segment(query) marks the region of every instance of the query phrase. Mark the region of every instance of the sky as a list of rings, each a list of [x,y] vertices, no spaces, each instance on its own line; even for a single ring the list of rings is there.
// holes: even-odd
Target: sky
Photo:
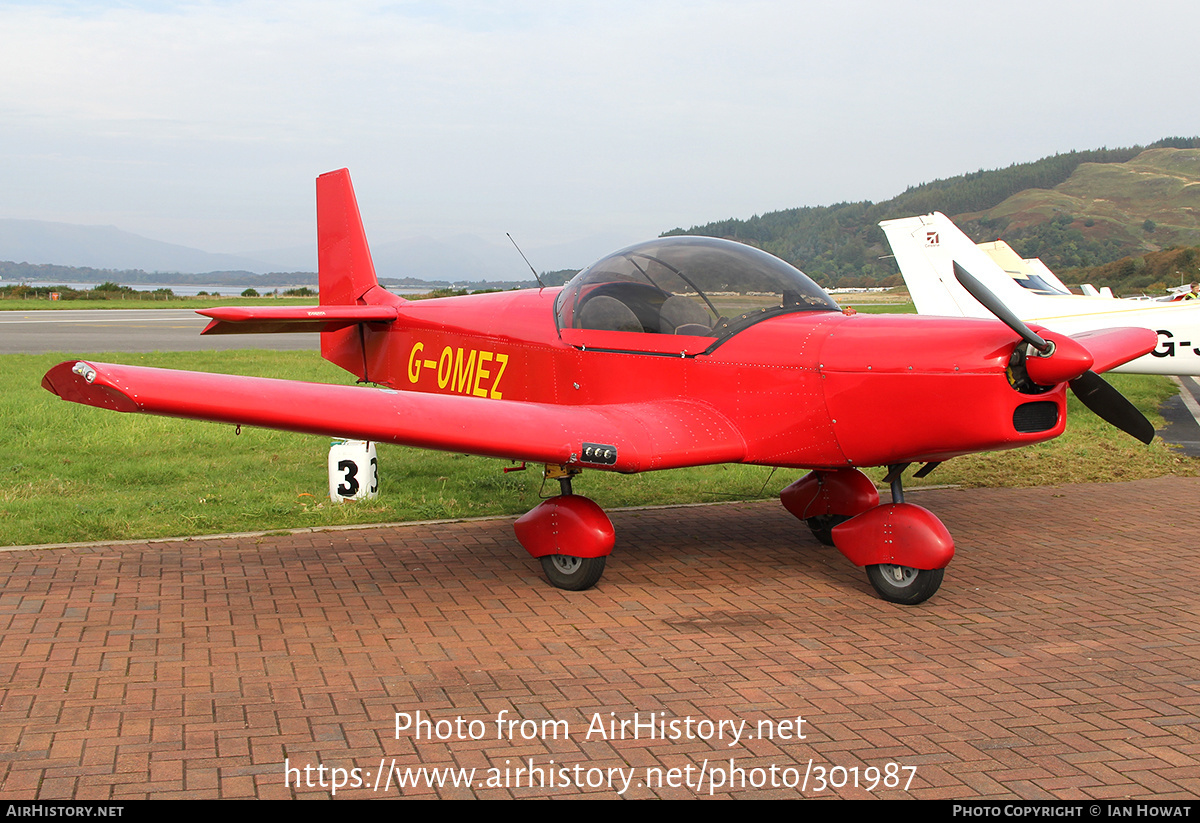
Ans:
[[[1200,30],[1200,4],[1193,2],[1026,2],[766,2],[713,0],[424,2],[326,2],[319,0],[200,2],[0,2],[0,217],[104,225],[208,251],[233,253],[314,244],[314,177],[327,170],[349,167],[370,241],[472,235],[503,244],[508,231],[529,249],[603,236],[617,246],[651,238],[668,229],[799,206],[891,198],[910,185],[1076,149],[1127,146],[1169,136],[1200,136],[1200,73],[1191,33]]]

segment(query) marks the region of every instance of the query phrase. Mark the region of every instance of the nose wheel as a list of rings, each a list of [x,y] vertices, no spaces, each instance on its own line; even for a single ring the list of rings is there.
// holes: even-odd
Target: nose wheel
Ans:
[[[921,603],[930,598],[940,588],[944,575],[944,569],[924,570],[893,564],[879,564],[867,566],[866,571],[869,581],[881,598],[889,602],[906,605],[913,605]]]

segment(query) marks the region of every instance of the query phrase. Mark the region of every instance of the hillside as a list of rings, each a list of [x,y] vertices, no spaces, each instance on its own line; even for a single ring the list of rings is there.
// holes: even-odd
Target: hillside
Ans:
[[[1039,256],[1053,269],[1097,265],[1172,245],[1200,243],[1200,138],[1167,138],[1146,146],[1066,153],[997,170],[981,171],[915,186],[889,201],[850,203],[784,210],[742,220],[732,219],[665,233],[720,236],[753,243],[787,260],[827,286],[875,285],[892,279],[898,273],[877,222],[940,210],[949,215],[976,241],[1004,239],[1025,257]]]
[[[1091,283],[1097,287],[1108,286],[1118,295],[1151,294],[1159,297],[1169,288],[1181,286],[1194,281],[1200,281],[1200,246],[1184,246],[1127,257],[1100,266],[1061,270],[1057,273],[1062,281],[1069,285]]]
[[[1200,243],[1200,149],[1149,149],[1126,163],[1082,163],[1068,180],[1051,189],[1032,189],[1021,192],[982,213],[958,215],[958,223],[972,228],[977,236],[1000,227],[1002,237],[1025,257],[1039,256],[1054,269],[1102,264],[1129,255]]]
[[[0,260],[56,264],[69,267],[89,267],[114,270],[133,269],[192,272],[245,270],[264,271],[272,269],[261,261],[242,255],[220,254],[150,239],[109,226],[92,226],[6,218],[0,220]]]

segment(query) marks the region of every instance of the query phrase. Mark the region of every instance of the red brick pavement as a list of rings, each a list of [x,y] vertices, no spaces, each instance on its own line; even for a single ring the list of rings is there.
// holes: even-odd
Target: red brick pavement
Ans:
[[[899,788],[877,785],[875,796],[931,798],[1194,798],[1200,795],[1200,572],[1195,535],[1200,534],[1200,479],[1163,479],[1122,484],[1017,490],[929,491],[909,498],[938,512],[957,539],[958,554],[938,595],[924,606],[905,608],[878,601],[861,571],[815,540],[774,502],[614,513],[619,546],[598,588],[581,594],[554,590],[516,543],[507,520],[294,535],[0,553],[0,796],[6,799],[269,798],[327,796],[330,790],[295,784],[331,780],[330,768],[361,769],[367,788],[343,788],[337,796],[616,796],[605,788],[486,786],[488,779],[532,762],[549,782],[597,779],[603,769],[638,770],[627,796],[693,797],[711,790],[645,783],[673,768],[694,783],[702,765],[764,788],[715,786],[714,796],[870,796],[861,785],[890,763],[903,767]],[[592,718],[631,720],[635,714],[682,721],[745,721],[753,740],[654,739],[605,739],[587,729]],[[372,791],[381,760],[398,768],[475,768],[475,786]],[[395,732],[395,712],[417,713],[434,721],[479,720],[485,739],[426,740]],[[517,721],[566,721],[559,734],[497,740],[495,719],[503,711]],[[804,740],[760,737],[759,722],[803,718]],[[805,790],[768,785],[807,777]],[[819,766],[838,784],[821,791]]]

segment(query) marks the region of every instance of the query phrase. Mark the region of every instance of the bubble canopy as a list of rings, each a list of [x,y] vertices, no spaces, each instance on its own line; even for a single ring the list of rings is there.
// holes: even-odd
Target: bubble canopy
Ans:
[[[558,329],[590,329],[654,334],[687,335],[723,339],[769,317],[804,311],[840,311],[838,305],[813,281],[793,266],[755,247],[716,238],[683,236],[662,238],[627,247],[604,258],[579,273],[562,289],[556,301]]]

